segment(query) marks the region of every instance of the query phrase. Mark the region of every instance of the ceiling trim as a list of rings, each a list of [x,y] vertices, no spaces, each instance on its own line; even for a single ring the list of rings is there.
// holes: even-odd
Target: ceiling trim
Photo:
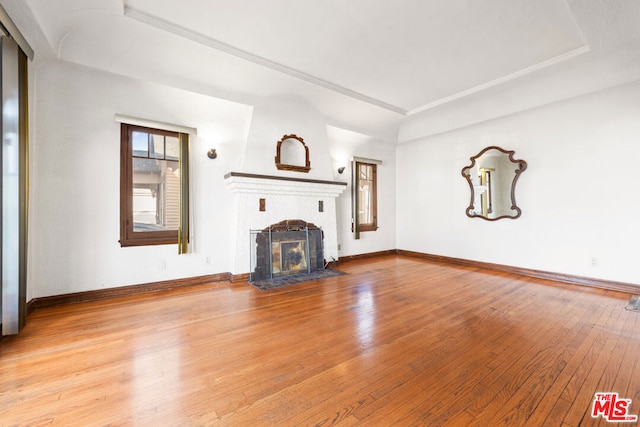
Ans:
[[[325,88],[364,102],[371,104],[401,115],[407,115],[407,110],[380,100],[349,89],[331,82],[251,53],[184,27],[175,24],[132,7],[125,5],[124,10],[125,16],[137,21],[195,42],[226,53],[299,79]]]
[[[496,79],[471,88],[443,98],[437,100],[407,112],[406,115],[409,116],[425,111],[438,106],[470,95],[504,83],[545,68],[586,53],[591,50],[587,44],[576,49],[564,53],[534,65]]]
[[[410,110],[382,101],[296,69],[268,59],[184,27],[125,4],[124,9],[124,15],[131,19],[158,29],[253,63],[352,98],[387,110],[403,116],[411,116],[419,113],[508,82],[586,53],[590,52],[591,48],[587,44],[531,66],[493,80],[437,100]]]

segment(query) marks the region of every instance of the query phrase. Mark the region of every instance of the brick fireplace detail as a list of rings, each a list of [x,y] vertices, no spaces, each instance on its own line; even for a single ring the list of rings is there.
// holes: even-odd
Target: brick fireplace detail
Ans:
[[[322,256],[315,260],[318,266],[325,260],[338,259],[338,246],[336,200],[347,186],[347,182],[330,181],[250,174],[237,172],[232,172],[225,175],[225,182],[234,195],[234,209],[236,222],[232,226],[235,231],[235,243],[230,255],[233,259],[233,267],[232,274],[245,274],[253,271],[254,265],[251,261],[252,253],[250,242],[255,239],[250,230],[263,230],[288,218],[303,219],[318,229],[325,239],[315,239],[316,244],[324,242]],[[285,245],[285,251],[300,251],[301,247],[297,244]],[[264,211],[260,210],[261,202],[263,198]],[[310,251],[314,244],[310,243]],[[297,269],[303,268],[297,265]]]

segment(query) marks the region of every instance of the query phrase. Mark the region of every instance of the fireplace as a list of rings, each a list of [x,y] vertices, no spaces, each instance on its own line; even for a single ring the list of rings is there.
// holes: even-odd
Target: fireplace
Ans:
[[[268,257],[257,267],[256,240],[263,231],[269,229],[269,224],[275,225],[287,218],[299,218],[309,223],[310,245],[304,247],[311,253],[307,260],[312,268],[327,260],[338,259],[338,240],[336,199],[347,187],[346,182],[259,175],[237,172],[231,172],[225,175],[225,182],[234,195],[234,224],[229,224],[235,231],[236,237],[230,249],[233,267],[231,272],[235,275],[247,274],[250,279],[258,268],[258,275],[268,278],[267,273],[270,268],[268,256],[266,249],[262,252]],[[319,244],[322,251],[321,256],[313,255]],[[306,237],[296,238],[282,239],[286,241],[306,240]],[[315,236],[320,232],[320,237]]]
[[[260,230],[252,230],[251,239],[252,265],[250,277],[251,281],[272,279],[280,277],[309,273],[324,269],[323,242],[323,234],[322,229],[311,223],[298,219],[294,220],[285,220]]]

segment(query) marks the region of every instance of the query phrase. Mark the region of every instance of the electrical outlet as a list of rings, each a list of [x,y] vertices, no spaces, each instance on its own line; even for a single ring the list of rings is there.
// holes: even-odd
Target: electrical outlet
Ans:
[[[165,270],[166,268],[166,260],[162,259],[158,261],[158,269],[161,270]]]
[[[210,265],[211,263],[211,255],[207,255],[205,258],[205,264]]]
[[[598,265],[598,258],[596,257],[591,257],[591,266],[593,267],[597,267]]]

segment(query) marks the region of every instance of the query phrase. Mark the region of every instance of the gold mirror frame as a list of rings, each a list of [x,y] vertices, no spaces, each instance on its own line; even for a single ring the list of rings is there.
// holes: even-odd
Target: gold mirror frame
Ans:
[[[515,151],[509,151],[497,146],[489,146],[484,149],[474,156],[470,158],[471,164],[463,168],[461,172],[469,184],[471,194],[469,207],[466,210],[466,215],[471,218],[481,218],[489,221],[493,221],[505,218],[515,219],[521,216],[521,209],[517,206],[515,196],[515,189],[517,181],[521,174],[527,167],[526,161],[519,159],[514,159],[514,155]],[[515,215],[503,215],[493,218],[476,213],[476,209],[474,205],[476,197],[473,183],[470,176],[470,172],[476,164],[476,160],[490,150],[497,150],[503,154],[508,155],[509,161],[517,166],[514,172],[514,176],[511,182],[510,195],[511,206],[510,209],[515,211]],[[491,206],[491,201],[488,205]]]
[[[310,165],[309,150],[304,142],[303,138],[299,137],[293,133],[289,135],[284,135],[281,139],[277,144],[277,148],[276,152],[275,163],[278,170],[287,170],[292,171],[303,172],[308,173],[310,169]],[[304,148],[305,152],[305,166],[297,165],[283,164],[281,161],[281,147],[283,143],[287,140],[292,140],[292,139],[300,142]]]

